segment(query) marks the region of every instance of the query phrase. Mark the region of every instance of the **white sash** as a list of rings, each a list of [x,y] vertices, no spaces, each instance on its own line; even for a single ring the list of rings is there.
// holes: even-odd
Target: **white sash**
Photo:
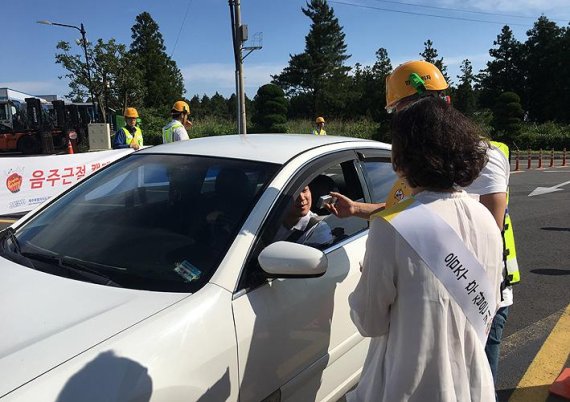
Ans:
[[[484,268],[453,229],[445,221],[422,204],[412,199],[400,203],[395,207],[377,214],[391,224],[415,251],[444,286],[460,307],[475,330],[482,344],[486,344],[488,333],[497,308],[496,299],[497,290],[492,287]]]

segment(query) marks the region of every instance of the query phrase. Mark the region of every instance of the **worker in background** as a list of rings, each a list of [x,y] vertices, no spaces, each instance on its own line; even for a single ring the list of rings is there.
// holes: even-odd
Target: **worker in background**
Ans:
[[[516,258],[513,230],[508,213],[508,182],[510,170],[508,159],[508,147],[504,144],[492,142],[487,152],[488,161],[477,179],[464,190],[478,199],[491,213],[502,232],[505,253],[503,279],[501,299],[497,313],[494,318],[485,350],[495,382],[497,382],[499,351],[503,329],[507,320],[508,306],[513,305],[513,295],[511,285],[520,282],[520,275]],[[448,88],[448,84],[439,69],[433,64],[423,61],[412,61],[403,64],[396,68],[387,78],[386,108],[389,113],[401,110],[407,106],[427,96],[439,97],[450,103],[450,98],[443,92]],[[330,193],[338,199],[334,206],[329,206],[330,211],[341,217],[356,216],[366,218],[385,207],[385,203],[367,204],[353,201],[338,193]],[[389,196],[388,201],[395,197]]]
[[[141,129],[136,124],[139,116],[137,110],[132,107],[125,108],[124,116],[126,125],[115,133],[113,144],[113,149],[132,148],[136,150],[143,146],[143,137]]]
[[[324,129],[325,121],[323,117],[317,117],[315,123],[316,123],[316,127],[312,132],[312,134],[317,135],[326,135],[326,130]]]
[[[188,119],[190,112],[189,105],[183,101],[176,101],[171,110],[172,120],[162,129],[163,139],[163,143],[169,143],[177,141],[189,140],[187,129],[191,129],[192,124]]]

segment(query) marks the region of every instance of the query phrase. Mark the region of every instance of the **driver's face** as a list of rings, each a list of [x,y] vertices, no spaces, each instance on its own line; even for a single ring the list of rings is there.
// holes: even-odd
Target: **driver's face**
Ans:
[[[296,216],[301,217],[305,216],[309,213],[312,201],[312,195],[310,190],[308,186],[305,186],[297,197],[293,206],[293,210]]]

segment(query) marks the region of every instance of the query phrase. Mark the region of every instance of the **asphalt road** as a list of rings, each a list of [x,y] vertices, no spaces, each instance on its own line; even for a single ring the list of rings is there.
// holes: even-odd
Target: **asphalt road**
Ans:
[[[512,172],[510,182],[510,210],[514,229],[519,266],[521,273],[521,283],[514,287],[514,304],[510,309],[508,319],[503,336],[504,346],[502,350],[499,371],[498,387],[501,401],[506,401],[525,373],[564,310],[570,303],[570,168],[557,168],[535,169]],[[560,190],[529,196],[537,187],[551,188],[561,184]],[[568,355],[570,350],[560,350],[566,357],[566,367],[570,367]],[[550,397],[548,401],[563,400]]]
[[[510,309],[509,316],[503,337],[498,384],[500,401],[512,400],[531,402],[546,401],[551,402],[564,400],[553,396],[538,398],[534,396],[513,397],[514,390],[521,391],[520,380],[528,377],[527,369],[536,358],[565,309],[570,303],[570,167],[524,170],[517,172],[512,172],[510,184],[510,211],[514,227],[518,260],[521,272],[521,283],[514,288],[515,303]],[[565,357],[565,367],[570,367],[570,349],[555,351]],[[0,229],[8,226],[15,217],[0,217]],[[529,196],[538,186],[549,189],[558,188],[558,191],[543,190],[541,194]],[[542,388],[546,389],[549,384],[536,386]],[[554,367],[555,372],[559,372],[562,368]]]

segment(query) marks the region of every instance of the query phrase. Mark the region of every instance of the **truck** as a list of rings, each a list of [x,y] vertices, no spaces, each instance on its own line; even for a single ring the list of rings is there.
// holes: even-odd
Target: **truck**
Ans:
[[[92,105],[84,103],[66,103],[62,100],[54,100],[49,102],[43,98],[31,95],[8,88],[0,88],[0,151],[15,151],[24,154],[46,154],[55,153],[66,147],[71,138],[77,138],[77,145],[87,138],[87,124],[92,121]]]

